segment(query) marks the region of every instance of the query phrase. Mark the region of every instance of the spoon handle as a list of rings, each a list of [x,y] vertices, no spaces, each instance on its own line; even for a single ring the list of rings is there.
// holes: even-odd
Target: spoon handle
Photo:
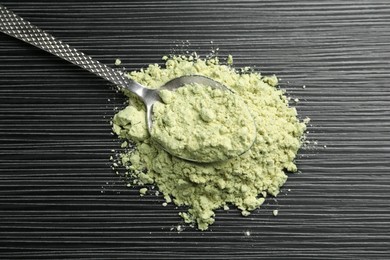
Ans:
[[[55,37],[30,23],[0,4],[0,31],[13,37],[35,46],[54,55],[55,55],[97,75],[121,87],[125,87],[136,94],[139,95],[143,93],[144,89],[141,85],[130,79],[124,76],[119,72],[103,64],[89,56],[71,47],[67,44],[55,38]]]

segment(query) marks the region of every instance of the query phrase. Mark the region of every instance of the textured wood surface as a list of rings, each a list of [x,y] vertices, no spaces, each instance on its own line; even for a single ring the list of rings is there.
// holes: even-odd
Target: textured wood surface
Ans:
[[[0,33],[0,259],[24,258],[57,259],[74,258],[97,259],[263,259],[388,259],[390,252],[390,98],[389,74],[390,69],[390,3],[386,1],[215,1],[109,1],[96,3],[92,1],[13,1],[3,0],[3,4],[60,39],[110,65],[119,57],[128,70],[139,69],[150,63],[159,63],[162,55],[186,49],[194,50],[203,55],[218,47],[221,58],[233,53],[236,67],[255,66],[266,74],[276,74],[282,78],[282,85],[292,97],[301,99],[297,106],[302,117],[312,117],[308,138],[312,143],[296,158],[302,174],[291,175],[278,199],[268,199],[265,206],[246,218],[240,216],[237,210],[217,211],[216,222],[209,231],[201,232],[187,227],[182,233],[173,228],[181,221],[174,206],[161,207],[162,198],[151,195],[140,198],[137,190],[126,188],[124,182],[111,171],[108,158],[119,148],[119,142],[111,134],[109,121],[116,107],[122,107],[125,99],[104,81],[66,62]],[[277,217],[271,216],[274,209],[280,210]]]

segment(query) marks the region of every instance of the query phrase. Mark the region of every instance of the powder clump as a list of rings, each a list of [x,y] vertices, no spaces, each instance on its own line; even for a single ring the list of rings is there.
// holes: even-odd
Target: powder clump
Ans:
[[[218,81],[232,89],[247,105],[255,122],[256,140],[249,150],[240,156],[219,163],[205,164],[192,163],[172,156],[161,148],[150,136],[147,130],[144,104],[134,95],[125,91],[129,98],[129,105],[123,110],[117,113],[113,119],[113,131],[121,138],[131,141],[136,146],[133,150],[125,152],[121,155],[121,162],[128,169],[139,185],[155,184],[162,193],[167,203],[173,202],[179,206],[188,206],[188,211],[179,213],[186,223],[196,223],[200,230],[206,230],[210,224],[214,223],[215,210],[233,205],[240,209],[243,216],[247,216],[252,211],[261,206],[267,193],[275,197],[287,179],[285,171],[296,172],[297,168],[294,159],[302,143],[302,137],[306,128],[305,123],[298,120],[296,109],[289,106],[283,91],[276,88],[277,82],[276,76],[264,77],[258,73],[252,72],[239,73],[230,66],[220,64],[217,58],[207,60],[190,58],[181,56],[166,59],[165,67],[154,64],[143,70],[131,72],[129,77],[144,85],[155,89],[176,77],[196,74],[206,76]],[[205,119],[212,117],[205,112]],[[169,94],[162,99],[169,99]]]
[[[226,160],[233,157],[240,155],[249,149],[253,143],[256,137],[256,130],[254,122],[250,113],[244,101],[237,95],[228,90],[223,90],[198,84],[187,84],[174,91],[166,90],[162,90],[160,94],[162,102],[157,102],[153,108],[153,124],[151,135],[155,141],[162,145],[170,154],[193,161],[206,163]]]

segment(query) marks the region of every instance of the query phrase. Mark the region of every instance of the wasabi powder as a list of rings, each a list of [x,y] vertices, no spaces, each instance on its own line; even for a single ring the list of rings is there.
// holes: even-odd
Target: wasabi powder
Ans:
[[[276,88],[277,82],[276,76],[266,77],[254,72],[240,73],[231,67],[226,65],[220,64],[217,58],[206,60],[180,56],[167,59],[164,67],[154,64],[143,70],[131,72],[129,77],[151,88],[157,88],[172,79],[184,75],[196,74],[206,76],[218,81],[232,89],[246,104],[255,122],[256,140],[248,151],[240,156],[219,163],[205,164],[192,163],[173,156],[160,148],[150,136],[147,130],[144,105],[138,98],[129,92],[124,93],[129,96],[129,105],[124,109],[116,114],[113,119],[113,131],[121,138],[129,141],[134,144],[134,149],[121,154],[121,162],[139,185],[153,184],[157,186],[159,190],[164,196],[167,204],[172,202],[178,206],[185,206],[189,210],[179,213],[186,223],[195,223],[200,230],[206,230],[210,224],[214,223],[215,210],[219,208],[229,209],[229,205],[235,205],[241,212],[243,216],[247,216],[252,211],[260,207],[268,194],[275,196],[288,178],[284,171],[296,172],[297,168],[294,159],[302,143],[302,137],[306,128],[305,123],[298,120],[296,108],[289,107],[288,101],[283,91]]]
[[[223,161],[241,155],[251,147],[256,137],[256,128],[252,117],[244,101],[237,95],[228,90],[223,90],[197,84],[187,84],[174,91],[166,90],[161,90],[160,95],[162,102],[157,102],[153,108],[153,126],[151,132],[151,137],[165,148],[169,153],[178,157],[193,161],[205,163]]]

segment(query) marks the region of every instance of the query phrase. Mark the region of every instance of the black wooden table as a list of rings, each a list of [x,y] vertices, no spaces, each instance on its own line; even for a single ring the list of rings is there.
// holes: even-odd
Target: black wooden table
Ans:
[[[282,79],[281,84],[291,97],[300,99],[297,108],[302,118],[308,116],[312,119],[308,137],[310,144],[301,152],[297,160],[301,174],[291,174],[278,199],[267,199],[265,206],[245,219],[235,210],[217,212],[216,223],[204,233],[188,227],[180,233],[175,228],[181,221],[174,206],[162,207],[163,198],[150,195],[140,198],[136,189],[127,188],[123,180],[110,169],[109,157],[120,148],[120,143],[111,133],[109,122],[117,109],[123,107],[124,97],[104,81],[51,55],[0,33],[0,259],[29,258],[52,259],[75,258],[100,259],[262,259],[389,259],[390,249],[390,5],[388,1],[223,1],[58,1],[20,1],[2,0],[3,4],[28,20],[75,47],[112,66],[117,57],[128,70],[140,69],[151,63],[160,63],[163,55],[187,50],[196,51],[203,56],[218,48],[220,58],[233,54],[236,67],[254,66],[265,74],[276,74]],[[277,218],[272,215],[273,209],[280,210]]]

